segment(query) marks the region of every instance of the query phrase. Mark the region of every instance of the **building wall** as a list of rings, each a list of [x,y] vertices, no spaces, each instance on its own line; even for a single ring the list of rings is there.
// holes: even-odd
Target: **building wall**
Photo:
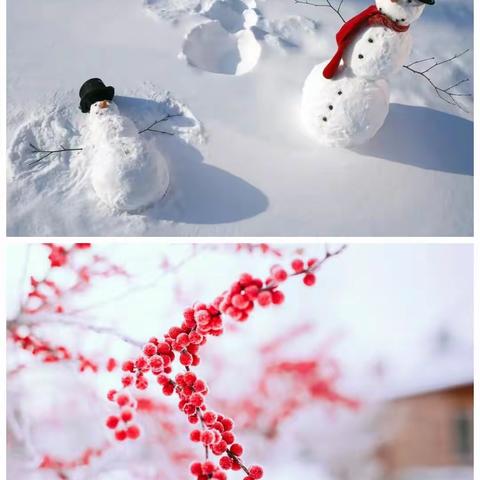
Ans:
[[[385,467],[387,478],[393,477],[395,473],[420,467],[449,467],[473,464],[473,385],[443,391],[430,393],[396,400],[389,406],[385,420],[390,431],[393,427],[393,431],[379,451],[379,458]]]

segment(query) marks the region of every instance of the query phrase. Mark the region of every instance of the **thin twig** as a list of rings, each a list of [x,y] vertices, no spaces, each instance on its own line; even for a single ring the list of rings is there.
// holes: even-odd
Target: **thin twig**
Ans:
[[[32,150],[31,151],[32,154],[41,154],[41,156],[34,160],[28,163],[29,167],[38,164],[42,160],[48,157],[53,154],[74,151],[80,151],[84,148],[66,148],[62,145],[60,145],[60,149],[54,150],[45,150],[38,147],[31,143],[28,143]]]
[[[78,328],[96,333],[115,337],[133,346],[141,348],[144,342],[140,342],[131,337],[120,332],[112,327],[101,326],[85,322],[83,318],[82,320],[71,315],[52,314],[50,315],[39,315],[32,318],[29,316],[20,316],[14,320],[8,321],[7,324],[7,330],[11,330],[16,327],[22,325],[32,328],[42,326],[53,324],[58,324]]]
[[[470,93],[452,92],[453,89],[469,81],[467,77],[446,88],[441,88],[432,80],[428,74],[430,72],[437,67],[453,61],[461,57],[471,50],[469,49],[464,50],[464,51],[442,61],[436,61],[435,57],[415,61],[409,64],[404,66],[407,70],[423,77],[434,89],[440,99],[449,104],[457,107],[463,111],[469,113],[456,99],[458,97],[469,97],[473,95]],[[432,60],[434,63],[426,68],[421,69],[411,68],[415,65],[418,65]]]
[[[144,133],[148,131],[150,132],[159,133],[165,134],[173,136],[175,134],[174,133],[161,130],[158,130],[153,127],[155,127],[159,124],[164,122],[171,118],[184,116],[181,113],[179,114],[168,114],[163,118],[159,120],[155,121],[149,126],[143,129],[138,132],[140,134]]]
[[[340,1],[336,8],[332,3],[331,0],[323,0],[326,2],[324,3],[318,4],[320,3],[315,3],[309,0],[294,0],[296,4],[302,4],[317,7],[326,7],[332,9],[340,18],[344,23],[346,22],[345,18],[343,16],[340,11],[343,5],[344,1],[345,0],[340,0]]]

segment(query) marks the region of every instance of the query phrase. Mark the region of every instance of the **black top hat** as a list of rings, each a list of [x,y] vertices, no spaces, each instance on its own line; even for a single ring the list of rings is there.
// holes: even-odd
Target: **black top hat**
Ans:
[[[435,4],[435,0],[418,0],[421,2],[429,5],[433,5]]]
[[[106,100],[112,101],[115,92],[114,87],[110,86],[106,87],[101,79],[97,78],[93,78],[88,80],[84,83],[80,89],[79,94],[81,99],[80,104],[80,108],[83,113],[87,113],[90,111],[91,105],[99,101]]]

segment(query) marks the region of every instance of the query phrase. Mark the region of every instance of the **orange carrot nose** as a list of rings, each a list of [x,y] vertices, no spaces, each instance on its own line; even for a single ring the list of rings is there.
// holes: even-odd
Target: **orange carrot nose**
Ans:
[[[99,105],[101,109],[109,108],[108,107],[110,103],[106,100],[102,101]]]

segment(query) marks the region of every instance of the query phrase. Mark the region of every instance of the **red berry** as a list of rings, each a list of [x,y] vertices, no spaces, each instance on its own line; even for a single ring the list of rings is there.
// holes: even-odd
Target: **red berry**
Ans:
[[[300,259],[296,259],[292,261],[291,266],[295,273],[299,273],[303,271],[304,269],[304,262]]]
[[[143,348],[143,352],[145,355],[150,357],[151,356],[157,353],[157,348],[155,344],[151,343],[147,343]]]
[[[279,305],[283,303],[285,298],[284,294],[280,291],[276,290],[272,292],[272,303],[276,305]]]
[[[276,267],[272,267],[271,272],[272,276],[275,281],[280,283],[285,281],[288,277],[287,273],[283,268],[279,266],[274,266]]]
[[[235,443],[230,446],[230,450],[233,454],[237,456],[241,456],[243,452],[243,448],[240,444],[236,443]]]
[[[120,441],[124,441],[127,437],[127,432],[124,430],[119,430],[115,432],[115,438]]]
[[[262,467],[255,465],[249,468],[249,475],[252,479],[257,480],[261,479],[263,476],[263,471]]]
[[[126,433],[127,433],[128,438],[133,439],[137,439],[140,435],[140,430],[138,426],[134,425],[130,425],[128,428]]]
[[[233,429],[234,425],[233,420],[232,420],[229,418],[223,418],[221,421],[225,431],[228,431]]]
[[[222,433],[222,437],[225,441],[227,444],[231,444],[234,442],[235,438],[234,434],[230,431],[226,431]]]
[[[182,333],[178,335],[176,339],[176,343],[183,348],[187,346],[190,342],[189,340],[189,336],[186,333]]]
[[[129,360],[130,361],[125,361],[122,365],[122,370],[128,372],[133,372],[135,366],[133,361]]]
[[[216,469],[216,467],[214,463],[210,461],[205,461],[202,466],[202,470],[205,475],[209,475],[213,473]]]
[[[187,351],[183,351],[180,355],[179,360],[181,364],[185,366],[189,366],[192,365],[193,359],[192,355],[188,352]]]
[[[201,435],[201,441],[206,445],[210,445],[214,440],[214,435],[211,431],[207,430],[205,431],[203,431]]]
[[[117,426],[119,422],[119,418],[115,416],[110,416],[107,418],[106,425],[107,427],[111,429],[115,429]]]
[[[192,372],[187,372],[184,376],[184,380],[185,384],[189,386],[193,386],[197,378],[195,374]]]
[[[174,390],[174,385],[170,382],[163,385],[162,392],[165,394],[163,395],[169,396],[173,394]]]
[[[117,399],[117,404],[121,407],[122,407],[128,404],[130,399],[129,399],[128,395],[122,394],[123,395],[119,395]]]
[[[229,470],[232,466],[232,462],[233,463],[231,458],[227,456],[222,456],[219,461],[219,466],[225,470]]]
[[[216,414],[215,413],[211,411],[208,411],[203,414],[203,418],[204,422],[207,426],[211,426],[212,425],[216,422],[217,418]]]
[[[190,437],[191,441],[195,442],[199,442],[201,439],[201,434],[202,432],[200,430],[196,429],[197,430],[193,430],[190,434]]]
[[[121,412],[121,419],[125,422],[129,422],[131,419],[132,421],[133,416],[132,412],[128,410],[125,410]]]
[[[311,273],[307,273],[303,279],[304,284],[307,286],[312,286],[314,285],[316,281],[316,277],[315,275]]]
[[[117,393],[117,391],[113,389],[112,389],[108,391],[107,395],[107,399],[111,401],[114,401],[115,397]]]
[[[191,464],[190,469],[191,473],[194,475],[201,475],[202,473],[202,464],[199,462],[195,462]]]
[[[260,306],[265,307],[269,305],[271,303],[272,299],[272,295],[270,291],[263,291],[261,292],[260,292],[257,298],[257,300]]]
[[[151,356],[149,360],[149,364],[152,369],[154,370],[158,370],[162,368],[164,363],[162,356],[156,354],[152,356]]]
[[[220,441],[214,444],[211,448],[212,452],[216,455],[220,455],[224,453],[227,449],[228,447],[227,443],[223,440],[220,440]]]
[[[190,402],[197,407],[199,407],[203,404],[204,400],[204,396],[199,393],[195,393],[190,396]]]
[[[112,371],[116,368],[117,364],[116,360],[113,358],[109,358],[107,362],[107,371],[111,372]]]
[[[171,349],[170,345],[168,343],[164,342],[160,342],[157,347],[157,352],[160,354],[166,355],[166,354],[170,353]]]

